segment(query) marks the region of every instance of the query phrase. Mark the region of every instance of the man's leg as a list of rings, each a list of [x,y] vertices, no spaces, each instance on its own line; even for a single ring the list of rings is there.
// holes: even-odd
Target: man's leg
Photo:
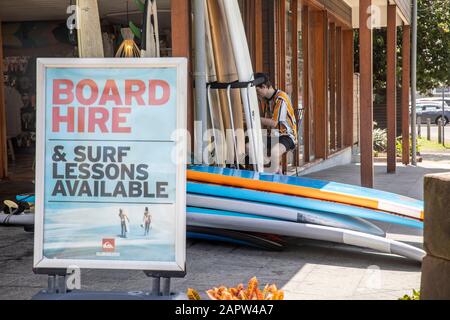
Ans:
[[[270,173],[281,174],[281,161],[282,157],[287,151],[286,147],[282,144],[281,143],[277,143],[271,150],[271,166],[268,171]]]

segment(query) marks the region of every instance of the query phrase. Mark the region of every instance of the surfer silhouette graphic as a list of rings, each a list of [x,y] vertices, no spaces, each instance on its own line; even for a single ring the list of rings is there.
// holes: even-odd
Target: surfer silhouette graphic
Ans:
[[[123,209],[119,209],[119,216],[121,223],[121,237],[123,238],[127,238],[127,234],[129,231],[129,223],[130,221],[128,216],[124,211]]]
[[[147,206],[145,209],[143,220],[143,226],[145,230],[144,232],[144,236],[148,236],[151,228],[152,218],[152,216]]]

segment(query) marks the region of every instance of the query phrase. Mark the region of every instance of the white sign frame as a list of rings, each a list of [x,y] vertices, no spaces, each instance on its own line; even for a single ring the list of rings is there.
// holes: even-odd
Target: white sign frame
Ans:
[[[175,262],[147,262],[131,261],[48,259],[43,256],[44,230],[45,160],[45,147],[46,139],[45,135],[46,121],[45,111],[46,105],[46,69],[51,68],[81,68],[85,69],[94,68],[129,68],[133,69],[140,68],[161,68],[168,67],[177,69],[177,129],[186,132],[187,128],[187,72],[188,66],[186,58],[110,58],[106,59],[38,58],[37,63],[37,120],[36,155],[36,182],[35,227],[34,250],[34,261],[33,265],[35,270],[64,269],[75,266],[81,269],[132,270],[139,270],[153,272],[168,272],[181,273],[185,272],[186,258],[186,171],[187,155],[184,141],[176,141],[176,154],[182,158],[178,159],[176,177],[176,219]]]

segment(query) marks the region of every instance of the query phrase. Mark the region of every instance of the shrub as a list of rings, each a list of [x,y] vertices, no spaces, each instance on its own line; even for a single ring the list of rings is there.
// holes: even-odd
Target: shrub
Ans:
[[[374,151],[377,152],[386,152],[387,150],[387,131],[384,129],[382,129],[376,128],[373,133],[374,145]]]
[[[399,299],[399,300],[406,301],[416,301],[420,300],[420,291],[413,290],[412,296],[406,295]]]

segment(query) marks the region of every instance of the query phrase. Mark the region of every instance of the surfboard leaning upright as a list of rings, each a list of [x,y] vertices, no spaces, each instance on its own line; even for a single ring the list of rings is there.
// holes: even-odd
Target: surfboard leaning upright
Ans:
[[[155,37],[155,27],[153,24],[155,20],[155,14],[157,15],[154,5],[152,0],[145,0],[144,20],[142,38],[141,53],[141,57],[146,58],[150,58],[159,56],[159,49],[156,42]]]
[[[242,18],[237,0],[220,0],[219,2],[225,13],[231,40],[239,78],[239,82],[246,82],[254,80],[254,74],[248,45]],[[248,134],[250,142],[250,158],[256,166],[257,171],[264,172],[263,144],[260,115],[256,90],[254,86],[249,87],[241,90],[242,100],[243,100],[247,127]]]
[[[101,29],[98,5],[97,0],[76,0],[77,9],[76,12],[78,24],[78,49],[80,58],[103,58],[104,56],[103,41]]]
[[[231,33],[228,29],[224,12],[220,8],[219,0],[208,0],[207,5],[209,25],[211,36],[211,42],[213,49],[214,58],[217,81],[227,83],[238,81],[239,79],[234,56],[230,37]],[[234,157],[226,157],[229,161],[236,157],[238,162],[243,163],[245,158],[245,140],[242,99],[238,90],[231,90],[229,98],[225,90],[219,90],[220,106],[226,134],[227,152]],[[234,135],[231,140],[228,135],[233,129]]]
[[[227,147],[225,139],[226,135],[221,109],[219,92],[216,90],[212,90],[208,88],[207,97],[208,95],[208,102],[211,126],[213,130],[215,152],[216,164],[221,167],[225,166],[227,158]],[[207,0],[204,0],[205,4],[205,17],[206,43],[207,69],[206,67],[207,75],[207,82],[217,82],[218,80],[215,64],[215,60],[208,11],[208,5]]]

